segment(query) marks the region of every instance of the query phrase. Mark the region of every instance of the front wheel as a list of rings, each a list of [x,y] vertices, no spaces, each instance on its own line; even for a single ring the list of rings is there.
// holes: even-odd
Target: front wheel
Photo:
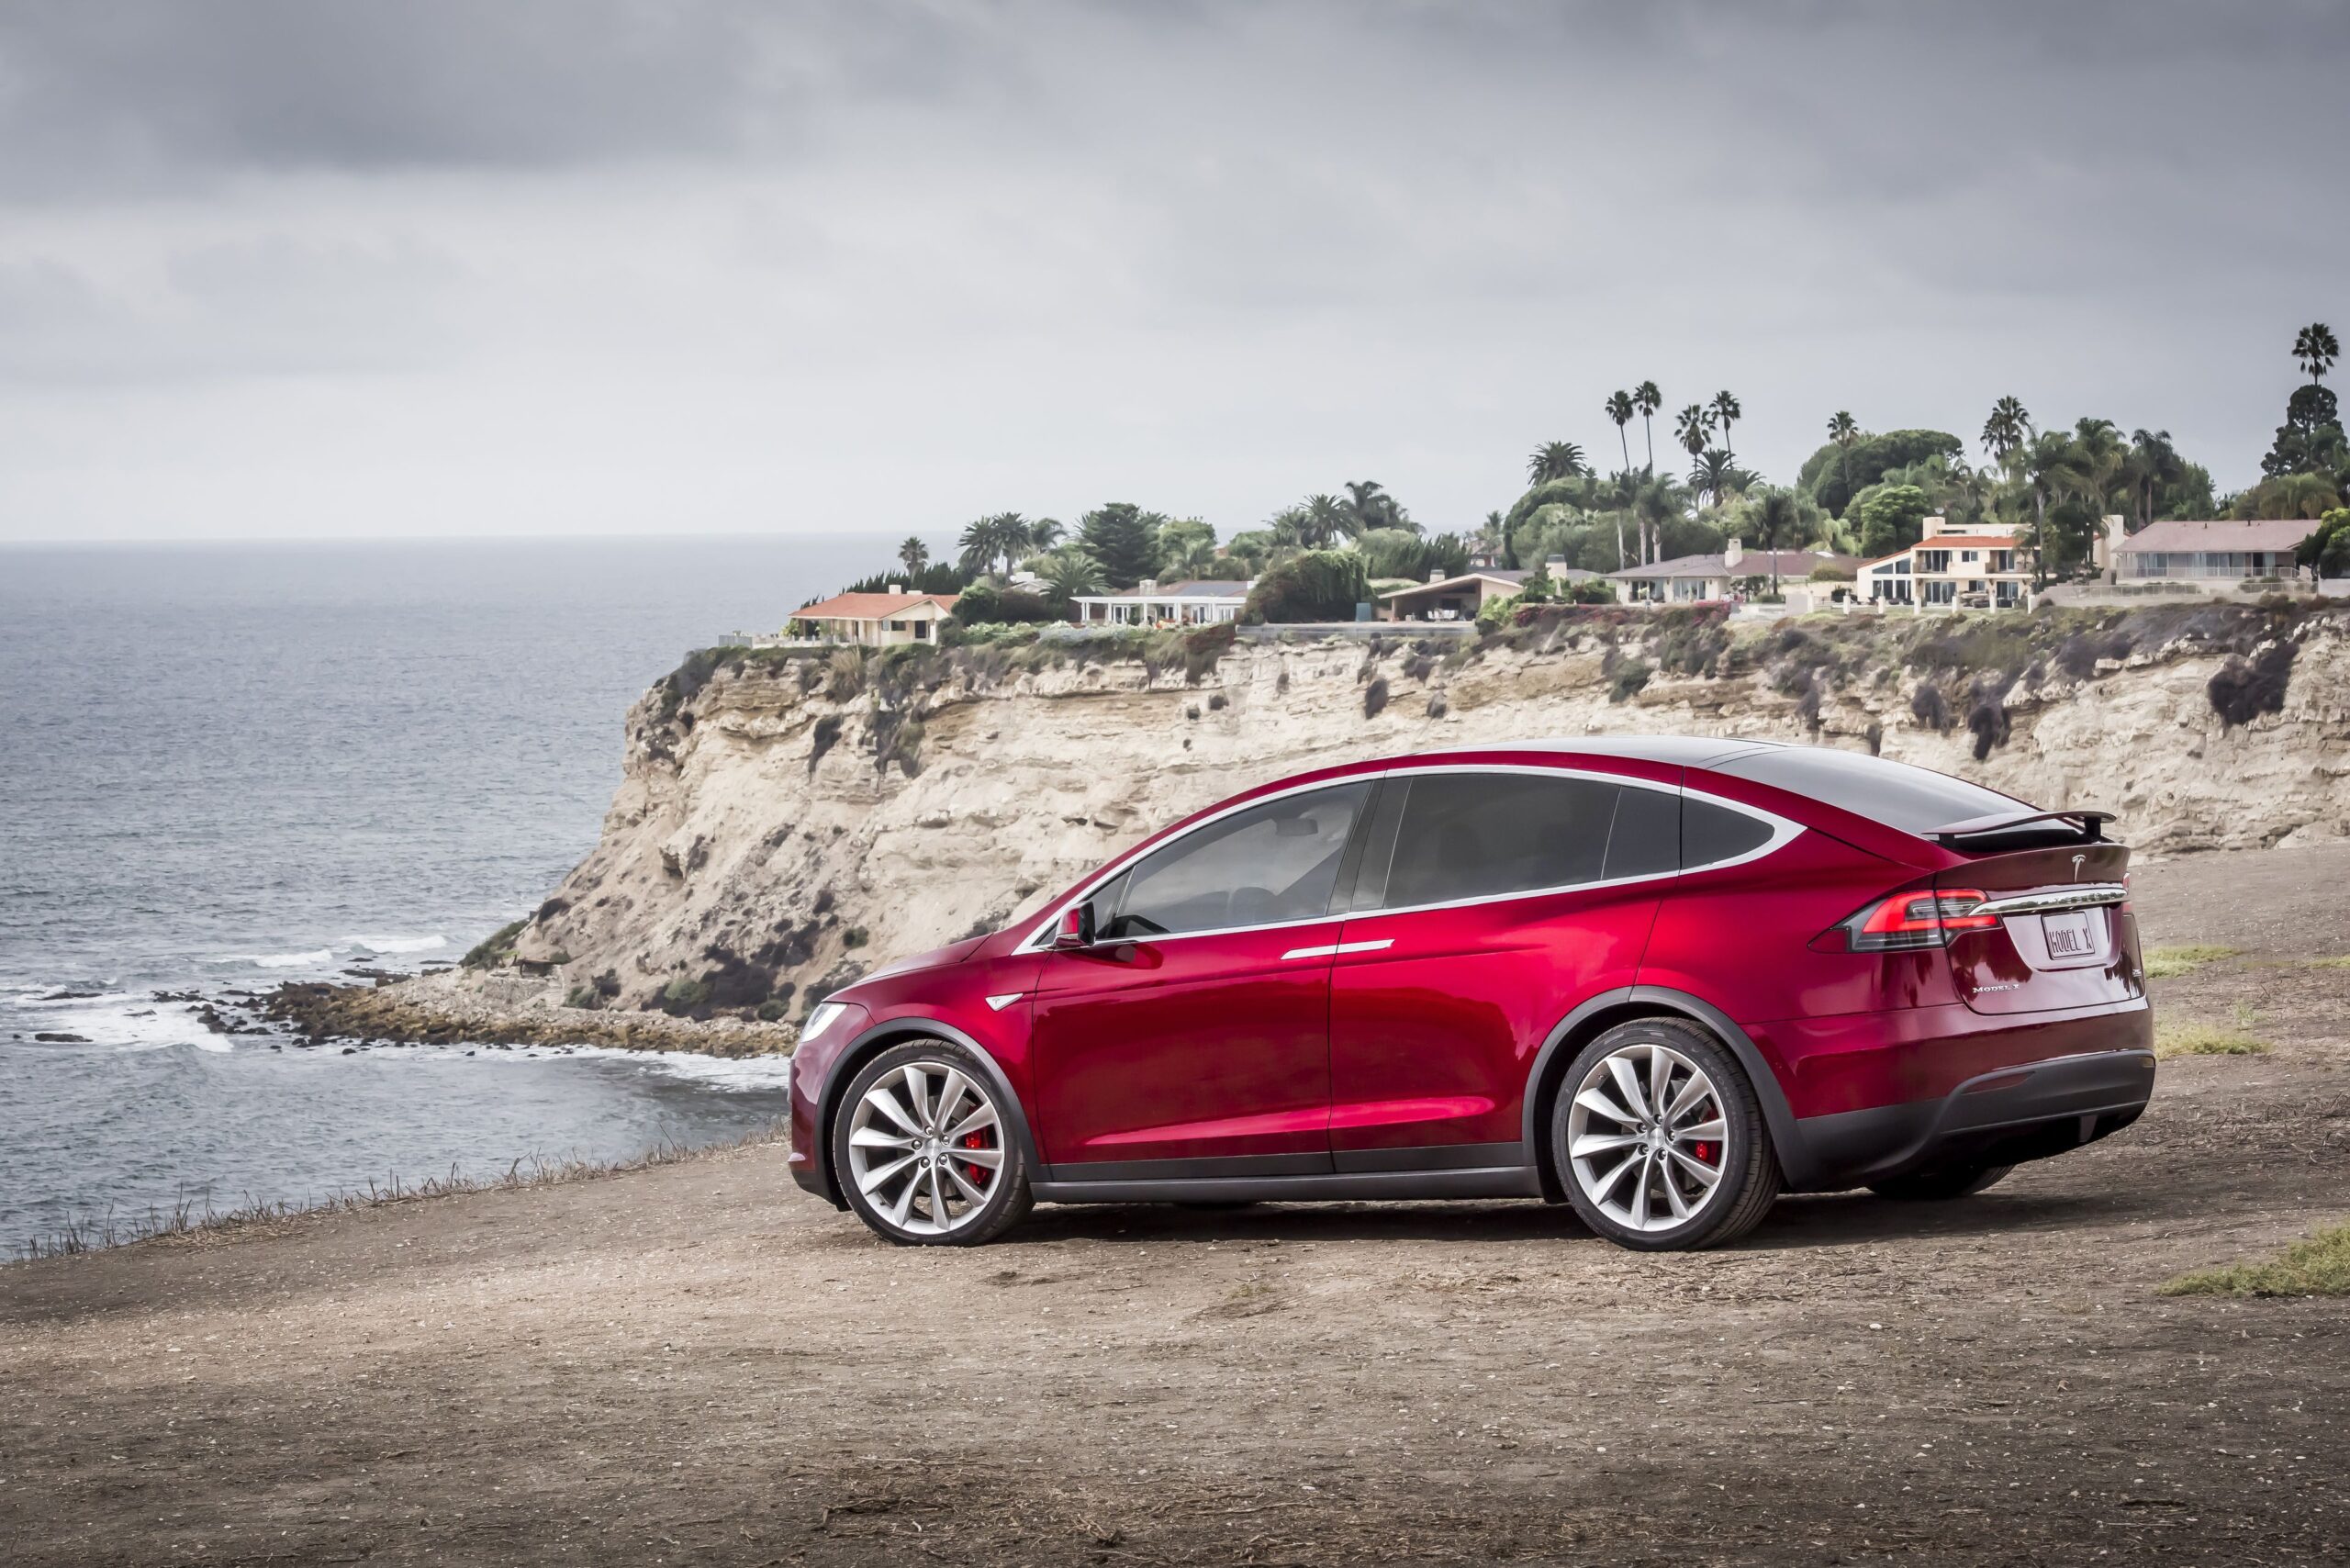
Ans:
[[[2009,1175],[2016,1167],[2012,1164],[1966,1165],[1890,1179],[1871,1184],[1871,1191],[1886,1198],[1905,1201],[1945,1201],[1968,1196],[1986,1190]]]
[[[944,1041],[923,1039],[885,1049],[853,1078],[834,1121],[831,1155],[839,1189],[868,1228],[900,1245],[972,1246],[992,1240],[1024,1217],[1034,1204],[1019,1139],[1012,1135],[1010,1112],[986,1071],[969,1051]]]
[[[1756,1095],[1738,1060],[1709,1032],[1683,1019],[1643,1018],[1612,1027],[1584,1047],[1567,1070],[1551,1118],[1551,1158],[1570,1202],[1587,1226],[1619,1246],[1640,1250],[1683,1250],[1722,1245],[1744,1234],[1758,1223],[1780,1192],[1780,1174]]]

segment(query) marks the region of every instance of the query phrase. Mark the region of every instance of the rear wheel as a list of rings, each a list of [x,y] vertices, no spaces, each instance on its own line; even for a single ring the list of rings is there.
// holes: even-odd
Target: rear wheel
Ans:
[[[1000,1092],[971,1052],[944,1041],[923,1039],[885,1049],[854,1077],[834,1121],[832,1156],[838,1189],[871,1230],[901,1245],[971,1246],[992,1240],[1025,1216],[1034,1204],[1023,1154]]]
[[[1586,1045],[1567,1070],[1550,1121],[1553,1163],[1574,1210],[1594,1231],[1623,1247],[1645,1250],[1691,1249],[1721,1245],[1745,1234],[1763,1216],[1780,1191],[1780,1175],[1756,1095],[1738,1060],[1707,1030],[1683,1019],[1646,1018],[1617,1025]]]
[[[1975,1194],[2000,1182],[2016,1168],[2013,1164],[1967,1165],[1894,1178],[1872,1184],[1870,1190],[1882,1197],[1905,1201],[1944,1201]]]

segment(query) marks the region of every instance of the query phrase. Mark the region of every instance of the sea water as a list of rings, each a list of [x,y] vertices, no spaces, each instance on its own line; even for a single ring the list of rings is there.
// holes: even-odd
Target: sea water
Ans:
[[[592,845],[620,773],[626,707],[687,652],[733,630],[771,629],[806,599],[890,566],[895,539],[840,536],[84,548],[0,546],[0,1259],[76,1221],[324,1197],[436,1177],[495,1178],[520,1160],[621,1159],[663,1143],[704,1144],[770,1126],[787,1108],[783,1065],[641,1053],[441,1047],[297,1048],[289,1039],[210,1034],[185,999],[448,960],[539,902]]]

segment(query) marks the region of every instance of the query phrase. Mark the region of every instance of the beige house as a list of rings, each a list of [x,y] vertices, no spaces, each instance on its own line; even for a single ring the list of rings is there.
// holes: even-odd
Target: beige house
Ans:
[[[874,646],[935,643],[939,623],[951,616],[958,595],[908,594],[901,585],[891,584],[886,593],[848,593],[802,608],[792,614],[790,629],[794,633]]]
[[[2300,574],[2295,551],[2320,526],[2315,521],[2260,520],[2253,521],[2160,521],[2115,543],[2111,550],[2118,582],[2172,581],[2192,586],[2232,589],[2244,579],[2293,579]]]
[[[2018,526],[2011,524],[1953,525],[1942,516],[1924,520],[1923,536],[1918,543],[1881,558],[1861,564],[1855,575],[1856,596],[1861,601],[1920,608],[2020,608],[2028,599],[2034,570],[2034,552],[2018,542]]]
[[[1688,603],[1729,600],[1744,590],[1742,586],[1760,581],[1765,588],[1775,576],[1783,588],[1807,583],[1814,570],[1825,566],[1850,572],[1859,564],[1853,558],[1821,550],[1745,551],[1741,539],[1731,538],[1720,554],[1684,556],[1608,573],[1606,577],[1624,586],[1620,593],[1636,600],[1666,603]]]
[[[1428,581],[1380,594],[1379,619],[1389,622],[1412,621],[1428,622],[1473,621],[1484,603],[1518,595],[1532,570],[1481,567],[1457,577],[1447,577],[1440,571],[1432,571]],[[1546,566],[1547,574],[1555,584],[1600,580],[1600,574],[1565,567],[1561,556]]]

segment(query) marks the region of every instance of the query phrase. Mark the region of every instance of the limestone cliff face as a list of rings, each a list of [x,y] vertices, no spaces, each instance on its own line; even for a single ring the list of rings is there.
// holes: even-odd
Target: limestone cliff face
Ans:
[[[961,648],[881,658],[704,655],[651,691],[628,715],[626,771],[598,846],[534,918],[517,946],[556,998],[601,985],[603,1007],[632,1010],[667,994],[673,1008],[801,1013],[811,997],[870,966],[1003,924],[1141,835],[1239,789],[1314,766],[1410,751],[1545,737],[1673,733],[1749,736],[1863,749],[1963,776],[2037,802],[2095,805],[2120,812],[2119,837],[2153,853],[2350,837],[2350,617],[2229,608],[1942,621],[1818,618],[1749,629],[1702,612],[1561,614],[1483,640],[1154,641],[1117,647]]]

